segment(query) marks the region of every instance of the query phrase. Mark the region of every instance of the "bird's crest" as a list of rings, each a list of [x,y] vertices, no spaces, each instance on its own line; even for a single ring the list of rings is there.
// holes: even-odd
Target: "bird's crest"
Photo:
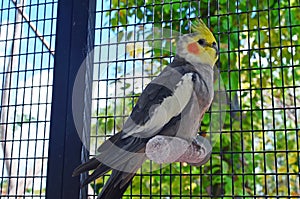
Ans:
[[[195,23],[192,23],[192,30],[197,33],[203,38],[204,38],[208,41],[215,41],[215,38],[210,30],[203,21],[199,18],[200,19],[197,19]]]

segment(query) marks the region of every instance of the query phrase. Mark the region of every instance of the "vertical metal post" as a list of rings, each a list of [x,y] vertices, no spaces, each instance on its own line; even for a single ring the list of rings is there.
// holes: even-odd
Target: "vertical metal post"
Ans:
[[[58,2],[57,32],[54,71],[53,91],[51,119],[49,148],[48,169],[47,177],[46,198],[51,199],[57,199],[70,198],[74,199],[79,198],[80,192],[80,182],[79,177],[72,177],[72,172],[81,162],[81,155],[87,156],[87,152],[83,147],[79,136],[84,138],[83,134],[89,131],[89,119],[90,105],[85,105],[91,97],[90,94],[91,81],[88,80],[92,73],[92,66],[85,68],[86,75],[85,78],[79,80],[81,86],[76,88],[76,92],[81,93],[80,97],[76,99],[76,111],[82,114],[76,116],[77,122],[76,127],[73,119],[72,108],[72,93],[75,80],[78,70],[93,46],[95,4],[95,0],[84,1],[78,0],[63,0]],[[80,194],[85,197],[86,192]]]

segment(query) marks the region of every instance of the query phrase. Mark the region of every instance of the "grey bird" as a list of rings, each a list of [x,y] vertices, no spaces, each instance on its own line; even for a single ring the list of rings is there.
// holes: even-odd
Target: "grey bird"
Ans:
[[[201,20],[197,20],[197,23],[193,25],[193,33],[187,34],[180,37],[177,43],[176,55],[171,63],[154,79],[147,85],[138,100],[129,117],[125,123],[122,130],[108,139],[97,150],[99,154],[81,165],[74,170],[73,177],[87,171],[93,170],[93,173],[88,176],[82,183],[83,186],[112,170],[109,180],[107,181],[97,199],[120,199],[126,190],[135,174],[147,158],[145,154],[145,148],[148,141],[155,136],[159,135],[175,137],[181,138],[191,143],[196,136],[204,114],[210,106],[214,95],[213,88],[213,68],[218,58],[218,50],[217,43],[212,33]]]

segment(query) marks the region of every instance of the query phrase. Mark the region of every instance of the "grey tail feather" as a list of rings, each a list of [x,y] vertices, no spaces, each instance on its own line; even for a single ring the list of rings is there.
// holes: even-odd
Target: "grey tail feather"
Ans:
[[[119,132],[111,137],[107,140],[101,145],[98,147],[97,152],[101,153],[102,152],[107,151],[111,146],[111,144],[113,144],[117,142],[117,141],[121,139],[122,132],[123,131]]]
[[[78,174],[92,170],[95,171],[86,178],[82,183],[82,186],[84,186],[113,169],[113,171],[108,181],[103,188],[98,198],[105,199],[117,199],[121,198],[123,194],[126,190],[135,174],[135,173],[141,166],[145,159],[145,155],[143,155],[144,149],[146,143],[144,139],[133,137],[121,138],[121,133],[118,133],[102,144],[99,148],[100,154],[81,165],[76,168],[73,173],[73,176],[80,175]]]
[[[102,164],[90,175],[81,183],[81,187],[85,186],[86,185],[96,179],[100,177],[106,173],[111,170],[111,168],[103,164]]]
[[[97,157],[94,157],[92,158],[86,162],[80,165],[76,168],[74,170],[72,175],[73,177],[78,175],[84,172],[85,172],[96,169],[97,168],[102,164]],[[103,143],[97,150],[103,152],[105,149],[106,147],[106,151],[110,151],[108,150],[112,145],[112,143],[116,143],[115,142],[120,139],[121,131],[110,138],[108,142],[108,140]]]
[[[145,160],[145,156],[137,156],[139,157],[134,157],[129,160],[118,167],[119,170],[113,170],[111,175],[109,179],[106,183],[98,197],[98,199],[120,199],[130,184],[137,171],[141,166]],[[130,168],[132,170],[129,172],[125,172],[121,170],[126,170]]]
[[[121,171],[115,170],[114,169],[109,179],[106,183],[101,192],[97,198],[98,199],[121,199],[121,198],[126,190],[130,184],[132,180],[135,175],[134,173],[126,173]],[[122,181],[118,180],[121,179],[124,175],[126,175],[126,183],[122,185]]]
[[[91,170],[96,169],[100,163],[99,160],[98,161],[95,157],[91,159],[84,163],[80,165],[74,170],[72,175],[73,177],[79,175],[81,173]]]

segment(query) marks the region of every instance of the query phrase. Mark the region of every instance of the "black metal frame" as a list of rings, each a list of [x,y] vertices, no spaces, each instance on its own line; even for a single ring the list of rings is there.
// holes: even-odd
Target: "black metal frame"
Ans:
[[[82,123],[77,124],[78,129],[76,129],[73,118],[72,107],[72,99],[74,82],[78,71],[82,63],[86,62],[87,55],[93,46],[93,32],[89,28],[94,26],[94,18],[95,0],[86,1],[76,0],[58,1],[58,18],[57,27],[56,50],[54,68],[53,101],[52,105],[50,135],[49,153],[46,194],[46,197],[50,199],[74,198],[78,198],[80,194],[80,177],[72,177],[72,173],[75,167],[82,163],[81,158],[82,152],[88,158],[88,152],[84,148],[80,139],[83,136],[84,132],[88,132],[88,126],[84,125],[84,121],[88,124],[89,119],[84,117],[84,113],[88,113],[90,106],[85,106],[85,101],[91,98],[88,88],[92,85],[86,85],[86,79],[80,79],[82,87],[76,88],[80,98],[76,99],[77,111],[83,113],[76,118]],[[86,73],[90,76],[92,67],[87,67]],[[84,189],[81,194],[82,196],[86,195]]]

